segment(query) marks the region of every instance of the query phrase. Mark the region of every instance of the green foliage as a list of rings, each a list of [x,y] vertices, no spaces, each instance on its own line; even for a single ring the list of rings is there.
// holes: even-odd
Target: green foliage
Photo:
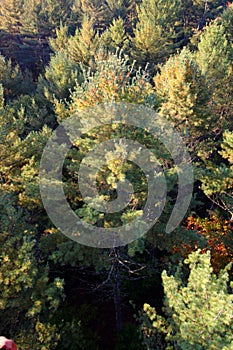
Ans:
[[[221,208],[226,211],[231,219],[233,216],[233,152],[233,132],[225,131],[223,135],[223,140],[221,144],[221,150],[218,152],[222,157],[221,163],[217,165],[214,163],[206,160],[206,168],[200,171],[200,180],[202,184],[202,189],[206,195],[216,204]]]
[[[42,2],[37,0],[27,1],[29,0],[24,0],[23,14],[22,14],[21,18],[21,22],[22,26],[21,31],[22,34],[26,34],[36,36],[48,35],[49,27],[48,19],[46,13],[45,2]]]
[[[59,26],[61,19],[65,24],[71,15],[70,7],[72,2],[71,0],[59,0],[55,2],[51,0],[47,0],[43,1],[35,0],[30,1],[26,0],[3,0],[0,13],[1,23],[0,28],[5,31],[9,33],[15,34],[17,33],[33,35],[50,35],[52,30]]]
[[[23,4],[24,0],[3,0],[1,4],[0,15],[0,29],[10,33],[18,33],[20,30],[21,22],[20,24],[21,15],[23,11]]]
[[[219,127],[227,128],[230,124],[232,112],[233,111],[232,100],[233,87],[232,72],[233,67],[232,64],[233,50],[230,42],[228,41],[224,26],[215,21],[211,25],[207,26],[200,38],[200,40],[196,57],[197,62],[202,72],[206,77],[208,88],[212,95],[211,102],[214,113],[218,115],[219,119]]]
[[[198,0],[182,0],[181,13],[181,17],[183,21],[184,34],[187,39],[197,32],[201,30],[208,23],[219,15],[223,11],[225,4],[226,6],[227,1],[215,0],[206,1]]]
[[[93,57],[97,51],[99,47],[100,43],[100,37],[98,33],[93,27],[93,22],[87,17],[85,17],[82,23],[81,29],[77,29],[74,36],[70,37],[67,47],[68,49],[68,53],[71,59],[75,63],[81,63],[92,66]]]
[[[68,33],[68,26],[64,25],[60,25],[59,28],[56,28],[56,36],[55,38],[51,37],[49,41],[50,46],[52,50],[56,53],[60,51],[66,51],[67,47],[69,34]]]
[[[111,14],[114,19],[122,18],[127,24],[126,28],[130,31],[134,21],[134,17],[136,14],[136,5],[139,1],[129,0],[107,0],[108,7],[111,13]]]
[[[228,286],[229,278],[227,268],[221,271],[218,276],[214,275],[210,262],[210,253],[200,254],[200,250],[191,254],[184,262],[190,267],[190,272],[187,283],[184,283],[182,269],[180,266],[175,275],[169,277],[166,271],[162,272],[162,277],[165,295],[164,304],[164,317],[160,316],[153,307],[144,303],[144,311],[141,315],[141,330],[143,334],[144,343],[148,350],[154,349],[159,337],[165,336],[166,345],[165,349],[216,349],[231,349],[233,345],[232,336],[233,325],[232,320],[232,308],[233,296],[228,290]]]
[[[225,31],[228,41],[232,43],[233,41],[233,7],[232,3],[228,3],[228,5],[224,12],[222,13],[220,21],[223,26],[225,30]]]
[[[49,55],[48,37],[55,35],[55,29],[59,26],[61,22],[65,24],[71,24],[71,5],[74,0],[59,0],[55,2],[51,0],[39,1],[41,0],[34,0],[30,1],[26,0],[18,0],[6,1],[4,0],[0,12],[0,24],[2,45],[1,50],[5,56],[10,57],[18,62],[21,66],[26,67],[32,70],[34,75],[38,75],[38,72],[41,71],[43,64],[48,61]]]
[[[53,111],[49,108],[48,101],[44,99],[41,101],[39,94],[31,96],[25,95],[21,96],[16,100],[12,101],[8,106],[6,105],[7,110],[10,106],[12,112],[15,111],[15,115],[17,115],[24,120],[24,130],[23,134],[24,136],[28,135],[31,131],[39,131],[46,125],[52,128],[55,124],[55,117]]]
[[[24,75],[21,71],[18,65],[14,66],[12,64],[11,60],[7,60],[4,56],[0,55],[0,82],[3,86],[5,94],[4,93],[6,99],[12,98],[18,96],[22,94],[28,94],[34,90],[34,86],[30,75],[27,71]]]
[[[119,19],[113,19],[113,21],[108,30],[105,31],[101,37],[101,44],[109,50],[114,51],[118,48],[119,48],[125,52],[127,52],[127,49],[129,45],[129,41],[128,36],[127,36],[124,22],[122,18],[117,18]]]
[[[31,350],[32,348],[38,350],[56,350],[57,346],[60,336],[56,329],[56,326],[49,323],[42,323],[38,320],[37,320],[34,327],[31,327],[31,324],[27,325],[27,329],[26,330],[22,328],[17,336],[16,334],[15,340],[17,344],[19,350]]]
[[[66,184],[66,193],[73,208],[78,210],[78,214],[88,222],[99,225],[104,223],[107,227],[120,222],[126,223],[136,216],[141,214],[142,207],[146,197],[146,180],[143,176],[139,168],[129,163],[114,160],[109,162],[110,153],[106,151],[106,166],[100,174],[98,181],[103,187],[102,193],[106,200],[111,200],[113,195],[117,180],[124,179],[126,174],[129,181],[134,184],[134,194],[132,197],[133,202],[124,213],[103,217],[103,215],[83,203],[77,184],[77,172],[74,170],[79,167],[79,163],[83,156],[96,144],[101,141],[105,140],[114,133],[115,137],[119,135],[139,140],[143,143],[148,143],[149,147],[153,148],[156,155],[161,161],[165,163],[164,168],[166,175],[168,190],[172,194],[168,196],[166,209],[157,227],[151,230],[149,235],[152,242],[161,249],[171,250],[174,242],[178,240],[180,242],[193,240],[195,235],[192,231],[191,237],[186,230],[180,228],[171,236],[165,238],[165,224],[172,210],[173,192],[177,182],[177,175],[174,165],[166,151],[156,140],[152,140],[142,131],[124,129],[103,127],[101,130],[95,130],[86,137],[73,143],[75,147],[69,157],[74,159],[71,163],[67,162],[67,174],[72,174]],[[85,81],[81,84],[76,86],[74,91],[71,95],[71,101],[67,104],[57,101],[56,104],[56,112],[59,122],[66,118],[73,115],[74,111],[86,108],[100,103],[125,101],[152,106],[156,105],[156,97],[152,86],[149,81],[149,76],[146,71],[140,70],[134,70],[134,66],[129,64],[127,60],[115,54],[109,54],[107,57],[103,56],[96,60],[96,69],[94,73],[88,71],[84,71]],[[105,117],[102,111],[102,121]],[[131,254],[131,248],[129,248],[129,254]],[[120,146],[117,151],[121,152]],[[143,247],[139,248],[143,251]]]
[[[38,92],[41,91],[49,101],[53,102],[55,97],[58,100],[68,98],[78,79],[80,74],[79,71],[80,71],[79,67],[72,62],[67,54],[59,50],[54,56],[52,56],[48,66],[47,65],[44,77],[40,76],[39,79],[38,88]]]
[[[45,126],[42,131],[28,133],[33,124],[33,120],[31,119],[32,115],[27,115],[27,110],[22,107],[17,110],[13,105],[8,105],[0,110],[0,122],[1,128],[0,139],[1,159],[0,157],[1,165],[0,171],[2,178],[2,182],[0,185],[6,191],[15,191],[22,206],[34,207],[41,206],[38,183],[39,164],[41,153],[50,134],[49,128]],[[29,103],[27,107],[30,112],[30,107]],[[28,97],[25,102],[29,102]],[[32,108],[34,103],[32,99]]]
[[[4,105],[4,90],[2,85],[0,82],[0,109],[2,109]]]
[[[144,0],[137,6],[138,21],[134,33],[133,44],[135,48],[135,56],[139,62],[144,64],[148,62],[152,63],[152,68],[157,64],[163,62],[166,57],[174,50],[174,40],[176,37],[176,26],[178,25],[180,1],[178,0],[166,0],[166,3],[161,0],[157,1],[153,0]]]
[[[9,334],[25,349],[35,348],[38,349],[52,349],[54,341],[56,326],[49,326],[49,319],[57,309],[63,297],[63,281],[59,278],[55,278],[53,282],[49,277],[49,269],[45,262],[38,259],[38,248],[36,238],[36,228],[30,225],[30,218],[29,213],[24,214],[17,202],[15,196],[5,190],[4,186],[1,186],[0,201],[2,220],[0,227],[1,233],[0,241],[1,241],[0,265],[1,269],[0,278],[0,308],[2,316],[4,320],[1,324],[0,330],[2,334]],[[50,312],[50,317],[46,316],[48,309]],[[27,330],[30,323],[30,331],[27,335]]]
[[[118,102],[124,100],[124,101],[142,103],[147,101],[153,105],[154,99],[154,93],[151,85],[149,81],[149,74],[141,69],[135,72],[134,65],[130,64],[127,57],[123,57],[123,53],[109,53],[107,56],[104,52],[100,52],[95,58],[95,72],[93,73],[89,70],[84,70],[83,74],[85,81],[81,84],[77,84],[74,91],[71,96],[72,100],[71,104],[69,105],[70,113],[76,108],[82,108],[101,103],[114,101]],[[58,110],[61,106],[57,106],[57,112],[59,116]]]
[[[46,0],[45,7],[46,9],[47,25],[49,24],[50,28],[51,29],[49,30],[54,32],[55,30],[61,23],[69,25],[71,22],[71,15],[72,17],[71,6],[74,0],[59,0],[55,1],[51,0]],[[50,33],[51,36],[51,32]]]
[[[224,27],[220,25],[215,21],[210,25],[206,27],[203,33],[200,38],[200,42],[198,45],[197,60],[204,74],[208,74],[208,76],[212,81],[220,78],[225,74],[230,62],[229,62],[231,51],[228,41],[226,37]]]
[[[38,350],[55,349],[59,336],[57,326],[50,323],[51,318],[57,310],[64,296],[63,289],[63,279],[50,275],[50,269],[45,256],[41,252],[39,245],[42,238],[38,222],[35,225],[35,218],[41,205],[38,183],[39,162],[41,153],[50,133],[49,129],[45,127],[42,131],[30,131],[37,128],[33,122],[31,112],[35,103],[32,98],[26,96],[20,101],[25,103],[25,107],[17,106],[17,101],[8,105],[2,105],[0,111],[0,124],[1,128],[0,139],[1,156],[0,161],[0,208],[1,212],[0,237],[1,248],[0,257],[0,301],[1,317],[5,320],[1,323],[0,330],[1,334],[7,334],[15,339],[20,348],[29,350],[33,348]]]
[[[0,275],[0,310],[1,314],[0,333],[13,338],[21,350],[96,349],[109,346],[98,338],[105,322],[113,334],[114,328],[111,301],[115,301],[116,318],[120,318],[119,307],[123,309],[126,320],[130,319],[130,312],[126,306],[128,296],[140,303],[147,289],[150,303],[151,288],[156,288],[158,299],[155,304],[161,306],[161,284],[158,273],[164,265],[177,260],[185,249],[190,252],[197,247],[203,247],[207,240],[212,251],[212,262],[222,258],[221,253],[225,243],[230,252],[219,266],[224,266],[231,256],[231,223],[230,218],[232,214],[232,163],[233,144],[232,137],[232,4],[221,13],[227,1],[177,0],[93,0],[2,0],[0,11],[0,57]],[[164,146],[142,130],[114,125],[94,129],[73,142],[63,168],[64,191],[71,208],[87,221],[102,227],[114,227],[129,222],[141,213],[147,196],[147,180],[140,168],[132,162],[108,161],[112,154],[106,151],[105,164],[96,179],[100,195],[109,202],[116,197],[116,182],[126,178],[133,184],[134,192],[129,205],[124,211],[110,215],[94,210],[84,202],[79,190],[77,170],[82,159],[95,145],[115,136],[136,139],[152,150],[162,165],[167,185],[167,203],[157,223],[146,236],[124,247],[109,250],[86,247],[71,241],[52,225],[42,205],[39,188],[39,167],[42,152],[53,128],[80,109],[84,115],[88,107],[98,110],[100,104],[113,103],[121,101],[152,107],[174,122],[175,126],[184,137],[195,162],[196,179],[200,182],[194,184],[194,198],[191,205],[192,218],[169,235],[165,234],[165,227],[177,196],[177,184],[178,174],[173,161]],[[195,253],[186,261],[191,268],[188,282],[184,280],[180,267],[175,277],[162,274],[166,298],[163,318],[147,304],[141,317],[144,329],[144,344],[149,349],[232,349],[230,320],[232,296],[228,290],[227,273],[222,270],[217,278],[212,272],[208,255]],[[126,324],[118,336],[113,336],[117,349],[142,349],[137,332],[132,324]],[[94,306],[93,296],[98,303],[103,299],[107,306],[103,318]],[[193,54],[188,48],[173,56],[177,49],[190,42],[198,44]],[[213,219],[207,217],[208,209],[215,210],[216,206],[220,207]],[[120,154],[123,147],[117,145],[116,149]],[[101,121],[105,122],[105,114],[101,113]],[[194,220],[195,214],[203,218]],[[138,157],[136,150],[131,156]]]
[[[94,28],[97,29],[103,29],[107,23],[111,20],[111,13],[109,7],[107,6],[107,2],[105,2],[97,0],[74,0],[73,10],[80,21],[80,18],[82,23],[85,18],[86,18],[94,24]]]
[[[163,115],[170,117],[174,123],[182,132],[185,137],[189,140],[194,139],[200,135],[207,131],[213,121],[213,116],[211,116],[208,106],[209,98],[209,94],[205,78],[201,73],[199,68],[196,63],[191,52],[185,48],[178,54],[170,57],[164,65],[160,67],[160,72],[155,76],[154,80],[156,93],[161,100],[161,106],[158,111]]]

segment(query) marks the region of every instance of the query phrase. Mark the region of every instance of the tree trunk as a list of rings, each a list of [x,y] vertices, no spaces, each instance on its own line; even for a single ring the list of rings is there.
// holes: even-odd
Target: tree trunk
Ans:
[[[113,288],[114,302],[115,308],[115,312],[116,324],[117,332],[120,332],[122,329],[122,318],[121,299],[121,280],[120,265],[118,260],[119,256],[120,248],[118,247],[114,249],[115,255],[113,263],[114,265],[114,269],[113,273],[114,275]]]

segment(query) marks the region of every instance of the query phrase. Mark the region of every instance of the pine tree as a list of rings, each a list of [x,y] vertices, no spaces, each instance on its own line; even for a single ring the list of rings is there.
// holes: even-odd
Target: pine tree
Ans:
[[[40,254],[39,242],[41,238],[41,231],[35,223],[35,214],[41,206],[38,184],[38,172],[41,153],[50,134],[49,128],[45,128],[38,132],[28,133],[28,120],[21,105],[17,110],[14,104],[1,104],[0,113],[0,203],[1,216],[0,231],[0,266],[1,270],[0,277],[0,304],[1,316],[5,322],[1,322],[0,329],[1,334],[9,334],[16,339],[18,344],[25,349],[34,348],[36,342],[39,349],[43,347],[52,348],[53,341],[57,343],[59,333],[57,327],[50,323],[51,319],[46,317],[47,309],[54,315],[63,297],[63,281],[57,277],[51,279],[47,262]],[[30,324],[30,332],[28,332],[28,324]],[[42,344],[39,339],[43,339]]]
[[[4,91],[4,96],[6,100],[14,98],[19,95],[33,92],[35,89],[30,73],[26,72],[23,74],[18,65],[14,66],[13,65],[11,61],[12,60],[7,60],[4,56],[0,55],[0,83],[2,84]]]
[[[190,272],[187,283],[183,279],[183,272],[180,266],[175,275],[168,276],[167,272],[163,270],[162,277],[165,295],[163,312],[164,310],[165,317],[160,316],[155,309],[148,304],[144,304],[144,311],[141,315],[141,329],[144,339],[144,344],[148,350],[157,348],[190,350],[191,349],[202,349],[206,350],[213,349],[231,349],[233,345],[232,336],[233,327],[232,316],[232,310],[233,296],[228,287],[228,283],[229,279],[228,272],[229,267],[221,271],[217,277],[214,273],[210,261],[210,253],[200,254],[200,251],[195,251],[183,262],[189,266]]]
[[[0,8],[0,37],[1,45],[0,49],[2,54],[7,57],[17,62],[18,62],[19,47],[22,42],[20,35],[22,25],[21,21],[23,12],[23,6],[24,0],[2,0]]]
[[[138,59],[140,63],[145,63],[149,62],[154,65],[162,62],[174,49],[174,41],[176,37],[176,28],[179,18],[179,10],[180,4],[179,0],[166,0],[166,2],[161,0],[157,1],[153,0],[143,0],[137,8],[138,22],[134,31],[134,37],[132,40],[134,47],[134,51],[135,57]]]
[[[60,27],[56,29],[56,34],[55,38],[50,37],[49,44],[50,46],[53,51],[54,52],[56,53],[60,51],[64,51],[63,52],[67,50],[68,39],[69,37],[68,30],[68,26],[64,25],[60,25]]]
[[[132,23],[132,18],[135,14],[135,9],[137,1],[131,0],[120,0],[112,1],[114,0],[109,0],[102,2],[99,0],[92,1],[90,0],[75,0],[72,8],[74,16],[74,20],[79,26],[85,17],[87,17],[93,22],[94,28],[100,30],[101,32],[106,29],[113,19],[122,18],[126,24],[127,30],[131,27]]]
[[[83,83],[77,84],[72,95],[71,93],[72,102],[69,107],[71,112],[76,109],[83,108],[106,102],[110,103],[113,99],[117,102],[124,100],[130,102],[142,103],[151,97],[151,101],[153,101],[153,89],[149,81],[149,76],[147,72],[142,70],[137,71],[136,78],[131,81],[131,75],[134,69],[134,65],[130,64],[128,58],[123,56],[121,52],[105,54],[105,52],[101,52],[95,56],[95,71],[93,74],[89,69],[84,69],[84,74],[85,79]]]
[[[182,132],[188,142],[191,142],[207,131],[210,125],[212,118],[208,107],[209,97],[208,91],[205,79],[195,61],[192,53],[188,49],[183,49],[180,54],[170,57],[164,65],[160,67],[160,72],[155,76],[154,80],[156,93],[161,99],[161,105],[159,111],[162,115],[170,117],[174,123]]]
[[[69,95],[76,84],[78,79],[79,75],[80,68],[71,61],[67,54],[59,50],[54,56],[52,56],[49,64],[46,68],[44,79],[41,75],[39,78],[39,82],[37,88],[37,92],[43,90],[43,93],[49,101],[53,102],[54,98],[59,99],[64,99],[69,97]]]
[[[211,99],[213,111],[219,118],[219,127],[224,129],[230,126],[230,122],[233,109],[232,100],[233,86],[232,69],[233,71],[232,59],[233,51],[231,45],[227,39],[224,27],[216,21],[207,27],[200,38],[200,40],[196,57],[197,62],[202,72],[206,77],[209,90],[212,95]]]
[[[35,0],[31,1],[25,0],[24,1],[22,20],[22,26],[21,33],[40,37],[42,38],[50,36],[54,33],[56,28],[62,23],[67,25],[71,16],[71,0],[60,0],[55,2],[51,0]]]
[[[184,31],[187,38],[191,37],[193,33],[194,33],[200,30],[208,23],[212,20],[216,18],[222,11],[227,2],[228,1],[214,0],[205,1],[199,0],[182,0],[181,12],[181,16],[184,28]]]
[[[5,31],[5,32],[13,34],[18,33],[20,33],[21,21],[21,16],[23,12],[23,6],[24,0],[2,0],[1,2],[0,15],[0,29]]]
[[[226,37],[224,28],[221,24],[220,26],[216,20],[210,25],[206,27],[203,33],[200,38],[200,43],[198,44],[197,61],[203,72],[203,73],[207,75],[209,79],[212,75],[212,82],[222,78],[226,74],[226,70],[229,66],[231,55],[231,49],[228,41]]]
[[[24,61],[27,59],[26,66],[30,62],[35,73],[43,68],[41,66],[48,63],[50,51],[48,43],[48,38],[54,36],[55,30],[61,23],[68,24],[70,23],[71,12],[70,5],[71,5],[69,0],[56,2],[48,0],[44,1],[38,0],[28,1],[30,0],[25,0],[23,9],[24,11],[21,17],[22,24],[21,31],[23,35],[23,45],[21,45],[22,57]]]
[[[69,26],[71,19],[71,0],[62,1],[56,2],[48,0],[34,0],[30,1],[26,0],[18,1],[20,0],[10,1],[5,1],[1,9],[2,17],[5,17],[0,21],[1,37],[2,44],[1,51],[4,55],[11,58],[15,62],[19,63],[21,67],[30,69],[33,73],[33,77],[38,77],[43,65],[48,62],[50,51],[48,44],[48,36],[54,36],[56,27],[62,22],[67,23]]]
[[[77,185],[77,170],[80,160],[97,144],[104,141],[108,138],[121,136],[133,138],[137,137],[141,142],[145,141],[143,131],[136,132],[120,127],[104,126],[107,119],[105,114],[101,109],[101,103],[107,103],[124,101],[153,106],[155,101],[153,89],[149,82],[150,78],[147,73],[142,70],[135,71],[132,65],[122,56],[115,54],[103,55],[96,58],[95,72],[84,71],[85,80],[82,84],[78,84],[71,96],[71,100],[68,104],[56,102],[56,111],[59,123],[64,119],[81,110],[87,125],[91,125],[92,118],[100,115],[102,126],[96,130],[92,130],[73,142],[72,151],[65,165],[64,180],[67,197],[72,208],[85,222],[102,227],[113,227],[128,222],[140,214],[146,193],[146,180],[139,169],[132,164],[123,162],[120,158],[111,160],[111,150],[104,155],[106,166],[98,177],[97,181],[101,188],[99,193],[107,200],[114,198],[114,190],[117,182],[127,177],[132,184],[135,190],[132,196],[132,202],[123,213],[116,213],[109,215],[94,209],[89,205],[84,203]],[[116,315],[116,321],[118,330],[122,328],[121,315],[121,284],[125,279],[125,272],[131,264],[138,264],[131,257],[138,251],[142,253],[146,246],[144,237],[124,248],[94,251],[93,255],[95,268],[111,286],[111,292],[114,296]],[[157,245],[163,249],[169,250],[176,240],[184,242],[184,230],[179,230],[173,235],[165,238],[164,222],[160,223],[159,229],[153,231]],[[79,258],[74,252],[79,251],[79,256],[84,253],[83,264],[88,264],[93,250],[66,242],[59,250],[57,255],[62,254],[61,261],[63,255],[72,262],[74,257]],[[164,157],[164,150],[155,142],[154,148],[160,152],[160,157]],[[174,176],[170,174],[169,187],[174,188]],[[93,199],[93,203],[98,204],[98,200]],[[90,111],[94,111],[94,115],[89,114]],[[186,237],[190,244],[190,237]],[[166,223],[167,216],[163,219]],[[124,260],[124,266],[120,264]],[[122,150],[119,145],[118,151]]]
[[[23,12],[22,17],[22,24],[21,33],[24,34],[34,37],[40,37],[45,36],[49,34],[50,28],[48,28],[49,22],[48,24],[48,19],[46,15],[45,3],[44,1],[34,0],[30,1],[28,0],[24,0]]]
[[[131,0],[115,0],[117,1],[111,0],[107,0],[106,2],[112,16],[112,19],[115,19],[122,18],[125,24],[125,29],[127,33],[132,35],[133,34],[132,30],[136,22],[136,6],[138,2],[139,1]]]
[[[92,64],[93,58],[99,47],[100,43],[100,37],[98,33],[93,29],[93,24],[88,18],[84,18],[81,29],[77,29],[74,36],[70,37],[67,47],[68,53],[70,57],[73,62],[78,63],[82,63],[87,65]]]
[[[223,133],[223,140],[221,144],[221,150],[217,152],[223,157],[218,161],[219,165],[217,165],[212,161],[204,160],[205,167],[202,168],[199,172],[199,178],[202,184],[201,187],[205,194],[212,202],[223,210],[227,215],[228,219],[233,220],[233,154],[233,133],[228,130]]]
[[[115,51],[118,48],[127,53],[127,49],[129,45],[129,41],[128,37],[126,33],[124,22],[122,18],[117,18],[119,19],[113,19],[113,21],[108,30],[107,30],[102,34],[101,39],[101,44],[106,48],[111,51]]]
[[[50,27],[50,35],[55,32],[55,30],[60,24],[61,23],[68,26],[71,24],[71,14],[72,16],[71,8],[73,1],[74,0],[56,0],[58,1],[50,0],[46,0],[47,21]]]
[[[126,59],[114,54],[110,54],[106,58],[104,54],[103,56],[96,59],[95,73],[84,69],[84,82],[76,86],[71,96],[71,100],[68,105],[63,102],[56,101],[56,112],[59,122],[67,118],[80,109],[84,110],[91,106],[95,106],[99,104],[124,101],[130,103],[144,104],[153,108],[157,103],[157,99],[152,86],[149,81],[150,77],[146,71],[140,70],[134,70],[134,66],[130,65]],[[155,229],[151,230],[149,239],[157,246],[164,249],[170,250],[174,241],[180,242],[186,240],[190,243],[194,237],[197,242],[195,234],[191,233],[192,238],[183,228],[178,229],[169,239],[165,233],[165,228],[169,214],[172,210],[172,202],[173,200],[172,195],[168,198],[166,211]],[[177,180],[176,176],[170,169],[174,166],[169,160],[169,156],[163,147],[159,146],[155,141],[155,148],[157,149],[159,158],[166,159],[165,164],[167,179],[167,185],[172,194]],[[114,176],[109,176],[109,178],[102,181],[103,183],[107,183],[106,188],[109,186],[114,188],[114,179],[121,178],[125,172],[117,167],[114,164],[113,167],[104,173],[103,176],[107,175],[109,171],[114,173]],[[82,216],[87,218],[87,220],[103,220],[100,214],[99,219],[95,211],[90,211],[90,208],[84,206],[80,203]],[[126,220],[132,215],[136,215],[141,209],[140,205],[141,201],[139,198],[135,198],[135,206],[138,202],[136,213],[129,211],[129,213],[122,215],[122,219]],[[100,134],[96,133],[90,137],[93,142],[97,142],[97,140],[105,135],[105,128]],[[82,154],[88,151],[90,144],[88,140],[82,147],[76,145]],[[72,201],[75,206],[81,201],[80,197],[76,194]],[[134,169],[133,182],[140,178],[139,173]],[[71,180],[68,187],[76,186]],[[145,135],[141,134],[139,136],[143,141]],[[116,220],[121,220],[119,219],[116,214]],[[111,132],[107,129],[106,133]],[[77,193],[73,191],[70,193]],[[131,138],[130,129],[129,133]]]
[[[111,20],[111,14],[107,6],[106,2],[105,2],[98,0],[75,0],[74,3],[73,7],[73,11],[76,15],[79,22],[83,22],[87,17],[89,19],[88,20],[92,22],[94,29],[98,30],[102,30],[106,28],[106,26]]]
[[[133,8],[136,1],[128,0],[116,0],[118,1],[111,0],[107,0],[107,5],[110,10],[112,14],[115,19],[120,17],[121,18],[126,21],[128,12]]]
[[[225,33],[227,38],[230,43],[233,43],[233,5],[232,3],[228,3],[226,10],[222,13],[221,18],[220,20],[222,24],[225,29]]]

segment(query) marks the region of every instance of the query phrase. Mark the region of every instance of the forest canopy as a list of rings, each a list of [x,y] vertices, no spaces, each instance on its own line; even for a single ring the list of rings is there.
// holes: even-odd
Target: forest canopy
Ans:
[[[110,350],[177,349],[181,350],[202,349],[233,349],[232,264],[233,253],[233,2],[214,0],[14,0],[1,0],[0,15],[0,282],[0,335],[14,340],[19,350]],[[44,207],[40,190],[40,163],[46,144],[57,128],[79,111],[96,110],[118,104],[134,104],[141,110],[148,109],[165,120],[164,133],[171,122],[189,154],[194,176],[191,202],[181,222],[170,235],[165,229],[179,194],[178,183],[180,174],[172,156],[161,142],[146,131],[149,116],[145,115],[145,129],[106,123],[104,112],[97,120],[102,126],[85,133],[81,138],[73,139],[63,165],[62,178],[65,196],[71,209],[88,224],[107,229],[129,223],[142,214],[148,194],[147,176],[134,160],[138,156],[136,148],[130,161],[113,158],[109,150],[103,158],[106,162],[98,172],[96,182],[100,197],[109,203],[117,198],[117,182],[126,181],[132,184],[133,193],[126,209],[109,214],[97,209],[99,202],[95,203],[95,210],[85,202],[78,184],[78,170],[83,159],[96,145],[109,139],[130,138],[146,146],[159,162],[158,187],[166,182],[167,194],[163,210],[158,220],[145,234],[125,245],[101,248],[84,245],[65,236],[49,217]],[[59,141],[61,148],[68,142],[65,138]],[[123,145],[119,141],[117,150],[121,155]],[[149,163],[142,155],[140,164]],[[54,159],[59,150],[54,149]]]

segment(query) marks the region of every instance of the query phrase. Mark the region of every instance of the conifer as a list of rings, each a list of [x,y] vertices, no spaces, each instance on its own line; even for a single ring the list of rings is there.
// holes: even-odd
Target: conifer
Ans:
[[[41,75],[39,79],[38,90],[39,91],[43,90],[43,93],[49,101],[53,102],[54,98],[59,99],[64,99],[68,98],[72,90],[76,84],[78,79],[79,75],[80,68],[72,62],[67,54],[59,50],[54,56],[52,56],[48,66],[47,65],[44,77],[44,79]]]
[[[233,345],[232,336],[233,327],[232,318],[232,314],[233,296],[228,287],[229,279],[229,275],[228,271],[230,266],[220,272],[218,276],[213,273],[213,269],[210,262],[210,252],[203,254],[198,251],[191,253],[184,263],[189,266],[190,271],[187,282],[184,281],[182,266],[178,267],[175,275],[168,275],[167,271],[163,271],[162,277],[165,295],[163,312],[166,316],[161,316],[157,313],[156,309],[148,304],[144,304],[144,311],[141,315],[141,330],[144,337],[144,344],[148,350],[158,348],[162,348],[161,340],[165,338],[165,349],[180,349],[185,350],[192,349],[220,349],[222,350],[231,349]]]
[[[228,3],[227,7],[223,13],[222,12],[221,18],[220,20],[222,24],[225,29],[225,33],[229,42],[232,44],[233,44],[233,5],[232,3]]]
[[[70,37],[67,47],[68,49],[68,53],[70,57],[73,62],[78,63],[82,63],[87,65],[92,64],[93,58],[99,47],[100,43],[100,38],[99,33],[94,30],[93,26],[93,22],[89,20],[86,16],[83,21],[81,29],[76,29],[75,35]]]
[[[212,95],[211,100],[213,112],[215,114],[219,117],[219,122],[218,124],[220,129],[230,128],[233,106],[232,102],[233,86],[233,77],[232,73],[233,69],[232,59],[233,55],[233,50],[231,45],[227,38],[224,26],[216,21],[206,27],[200,38],[200,40],[196,57],[197,62],[202,72],[206,78],[209,91]]]
[[[87,19],[92,22],[94,28],[98,30],[102,30],[106,28],[106,26],[111,20],[111,13],[108,8],[107,3],[99,0],[75,0],[74,3],[73,7],[73,11],[76,15],[79,22],[84,22],[85,18],[89,18]]]
[[[166,2],[159,0],[143,0],[137,7],[138,22],[134,31],[134,37],[132,40],[135,50],[135,56],[140,62],[145,63],[149,62],[154,65],[163,62],[166,57],[174,50],[174,41],[176,37],[176,25],[178,25],[180,4],[179,0],[166,0]]]
[[[211,122],[211,115],[208,106],[210,97],[208,91],[205,79],[196,63],[192,53],[185,48],[178,54],[170,57],[164,65],[160,67],[160,72],[155,76],[154,80],[156,93],[161,99],[161,105],[159,112],[163,115],[171,118],[174,123],[182,132],[185,137],[191,141],[203,134],[203,132],[207,132]]]
[[[49,44],[52,50],[56,53],[60,51],[67,51],[68,38],[69,38],[68,30],[68,26],[60,24],[60,25],[56,30],[56,34],[55,38],[51,37],[49,41]]]
[[[117,18],[119,19],[113,19],[113,21],[108,30],[107,30],[102,34],[101,39],[101,45],[111,51],[115,51],[117,48],[123,50],[121,51],[127,52],[127,49],[129,45],[129,41],[128,37],[126,33],[125,26],[124,22],[122,18]]]
[[[1,1],[0,14],[0,29],[5,31],[5,32],[13,34],[20,33],[21,21],[21,16],[23,12],[23,6],[24,0],[3,0]]]

